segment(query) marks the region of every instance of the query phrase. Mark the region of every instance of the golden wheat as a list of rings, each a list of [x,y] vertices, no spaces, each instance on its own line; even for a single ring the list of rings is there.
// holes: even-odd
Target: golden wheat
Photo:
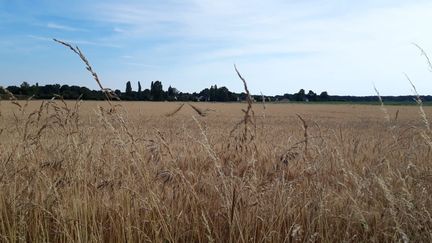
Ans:
[[[167,112],[177,109],[180,104],[164,103],[126,102],[115,113],[109,112],[110,104],[91,101],[72,102],[60,100],[49,101],[16,101],[17,105],[3,101],[2,107],[0,142],[0,234],[3,241],[118,242],[132,241],[207,242],[232,242],[317,241],[321,242],[354,241],[430,241],[432,236],[431,200],[432,180],[431,152],[420,131],[427,130],[414,107],[386,107],[390,113],[400,109],[395,141],[378,107],[358,105],[306,105],[266,104],[266,130],[257,132],[254,142],[257,149],[238,151],[224,146],[232,141],[230,131],[244,116],[241,111],[244,104],[201,103],[199,109],[213,109],[214,113],[196,117],[194,109],[183,109],[174,116],[166,117]],[[307,132],[302,121],[299,125],[297,113],[307,125]],[[255,106],[256,112],[263,112],[262,106]],[[430,107],[423,107],[426,114],[431,112]]]

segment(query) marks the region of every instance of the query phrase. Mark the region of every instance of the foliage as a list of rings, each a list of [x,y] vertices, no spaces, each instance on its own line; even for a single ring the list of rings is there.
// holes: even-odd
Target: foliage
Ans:
[[[126,82],[126,92],[122,92],[118,89],[114,93],[123,100],[156,101],[201,101],[224,102],[246,101],[246,93],[236,93],[232,92],[225,87],[217,87],[217,85],[213,85],[209,88],[204,89],[198,93],[184,93],[171,86],[168,87],[167,91],[163,91],[163,85],[161,81],[155,81],[150,85],[150,89],[139,91],[142,83],[138,82],[138,92],[133,91],[131,81]],[[82,95],[82,99],[87,100],[104,100],[104,93],[100,91],[91,90],[86,87],[82,87],[74,85],[61,85],[57,84],[39,85],[38,83],[31,85],[24,81],[20,86],[8,86],[7,89],[18,98],[25,99],[31,96],[35,99],[50,99],[56,95],[60,95],[65,99],[75,100]],[[314,102],[339,102],[378,103],[377,96],[344,96],[330,95],[325,90],[318,95],[311,90],[306,94],[303,88],[299,92],[292,94],[288,94],[272,96],[265,96],[266,99],[277,102],[277,101]],[[387,103],[415,104],[416,96],[411,95],[407,96],[383,96],[382,99]],[[422,96],[421,98],[425,103],[432,102],[432,96]],[[255,101],[262,101],[262,95],[252,95]]]
[[[163,90],[163,86],[161,81],[154,81],[156,82],[151,82],[151,84],[150,93],[153,101],[161,101],[165,100],[165,93]]]

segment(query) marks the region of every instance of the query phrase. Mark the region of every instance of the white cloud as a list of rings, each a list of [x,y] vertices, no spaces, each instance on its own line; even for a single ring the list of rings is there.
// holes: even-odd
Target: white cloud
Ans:
[[[219,0],[187,0],[180,3],[176,1],[155,4],[141,3],[105,3],[98,6],[97,19],[121,27],[121,31],[116,31],[115,39],[120,42],[134,40],[144,40],[154,38],[166,38],[168,42],[154,43],[139,51],[140,46],[135,46],[137,58],[151,55],[160,66],[167,65],[171,67],[163,74],[173,79],[182,78],[196,82],[200,80],[226,80],[233,71],[230,66],[234,61],[245,68],[241,71],[249,76],[253,83],[268,93],[280,93],[280,86],[291,92],[303,85],[312,88],[316,87],[338,93],[373,94],[372,81],[383,88],[381,93],[408,93],[402,72],[416,73],[419,88],[432,93],[426,73],[420,70],[425,67],[417,52],[410,43],[417,42],[427,50],[432,50],[432,34],[429,30],[432,19],[432,4],[426,1],[367,1],[363,3],[342,3],[336,0],[316,1],[293,1],[271,0],[265,2],[256,0],[245,1]],[[174,66],[166,63],[174,60],[178,60]],[[225,72],[217,69],[222,67],[229,67]],[[179,73],[169,75],[174,70]]]
[[[31,38],[36,40],[45,41],[53,41],[53,39],[51,38],[41,36],[35,35],[27,35],[28,38]]]
[[[87,45],[98,46],[115,48],[119,48],[121,47],[120,45],[112,44],[108,42],[104,41],[92,41],[86,40],[74,39],[56,38],[58,39],[65,42],[69,43],[73,45]],[[26,36],[29,38],[30,38],[41,41],[48,41],[53,42],[53,38],[44,36],[34,35],[31,34]]]
[[[55,23],[48,23],[46,26],[47,28],[60,30],[67,31],[74,31],[72,32],[79,31],[87,31],[87,30],[79,28],[76,28],[68,26]]]
[[[407,72],[416,84],[420,92],[432,94],[431,75],[418,51],[409,43],[416,42],[432,54],[432,34],[429,24],[432,20],[432,2],[421,0],[407,1],[393,0],[340,1],[336,0],[270,0],[266,1],[252,0],[199,0],[129,1],[102,1],[87,3],[78,16],[93,24],[95,31],[93,38],[79,35],[68,39],[78,39],[73,43],[119,47],[112,56],[121,57],[119,61],[128,66],[137,66],[136,71],[106,70],[108,76],[131,80],[149,78],[168,80],[175,86],[192,90],[222,81],[231,89],[242,90],[231,65],[235,62],[251,83],[251,89],[269,94],[296,92],[299,88],[312,89],[318,92],[325,89],[331,93],[348,94],[374,94],[372,83],[376,84],[383,95],[409,93],[410,88],[402,73]],[[55,24],[54,19],[51,28],[74,32],[77,28]],[[98,32],[100,25],[109,31]],[[159,68],[150,71],[152,65]]]

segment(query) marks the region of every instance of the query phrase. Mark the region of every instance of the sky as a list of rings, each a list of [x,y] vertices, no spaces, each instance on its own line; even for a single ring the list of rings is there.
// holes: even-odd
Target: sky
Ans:
[[[106,87],[124,90],[126,81],[131,81],[135,90],[139,80],[144,88],[149,88],[151,81],[161,80],[165,89],[170,85],[184,92],[199,91],[212,85],[225,86],[236,93],[242,91],[242,83],[235,74],[234,63],[247,81],[252,93],[272,95],[296,92],[302,89],[341,95],[375,95],[374,84],[382,95],[412,94],[412,89],[404,74],[408,74],[421,94],[432,94],[432,73],[421,53],[412,43],[418,44],[432,56],[432,2],[420,0],[365,0],[361,1],[323,0],[200,0],[95,0],[91,1],[79,0],[70,1],[48,0],[0,0],[0,86],[18,85],[25,81],[30,83],[49,84],[55,83],[85,86],[97,90],[96,84],[75,54],[51,40],[56,38],[79,46],[85,54]]]

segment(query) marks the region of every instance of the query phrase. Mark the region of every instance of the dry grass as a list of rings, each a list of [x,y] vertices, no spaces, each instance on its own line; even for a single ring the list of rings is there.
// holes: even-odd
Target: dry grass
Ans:
[[[79,56],[107,96],[108,102],[67,102],[60,98],[47,101],[0,101],[0,239],[5,242],[357,242],[369,241],[374,242],[430,242],[432,238],[432,146],[430,126],[427,118],[431,111],[428,107],[423,107],[419,97],[420,118],[416,107],[381,107],[386,119],[382,119],[381,111],[375,106],[266,104],[255,107],[250,97],[246,82],[236,69],[238,76],[243,82],[248,98],[246,111],[243,104],[188,104],[191,109],[182,109],[184,104],[132,102],[124,103],[112,101],[109,90],[103,88],[96,74],[79,48],[58,40]],[[262,127],[258,128],[255,112],[262,112]],[[392,113],[396,114],[394,120],[389,119]]]
[[[51,101],[15,101],[18,105],[2,100],[0,130],[0,235],[2,241],[119,242],[131,241],[174,242],[281,242],[400,241],[429,242],[432,238],[432,177],[431,150],[422,133],[428,133],[415,107],[398,107],[399,117],[392,132],[377,106],[306,105],[266,104],[265,130],[256,132],[254,142],[257,149],[241,150],[225,146],[233,141],[229,131],[245,117],[241,111],[245,104],[224,104],[202,103],[200,109],[216,110],[204,117],[197,116],[194,109],[180,109],[174,116],[166,117],[167,113],[179,107],[178,103],[126,102],[115,112],[109,112],[110,106],[102,102],[72,102],[55,100]],[[388,113],[396,113],[396,107],[387,107]],[[257,105],[254,112],[263,112],[263,106]],[[424,107],[425,114],[431,114],[430,107]]]
[[[74,46],[69,43],[60,40],[54,39],[52,39],[56,42],[68,48],[77,55],[78,55],[84,64],[85,64],[86,68],[91,74],[94,80],[95,80],[99,87],[101,91],[105,94],[106,100],[110,105],[112,99],[120,100],[118,96],[110,89],[106,88],[104,88],[97,74],[93,69],[86,57],[83,53],[78,46]]]

